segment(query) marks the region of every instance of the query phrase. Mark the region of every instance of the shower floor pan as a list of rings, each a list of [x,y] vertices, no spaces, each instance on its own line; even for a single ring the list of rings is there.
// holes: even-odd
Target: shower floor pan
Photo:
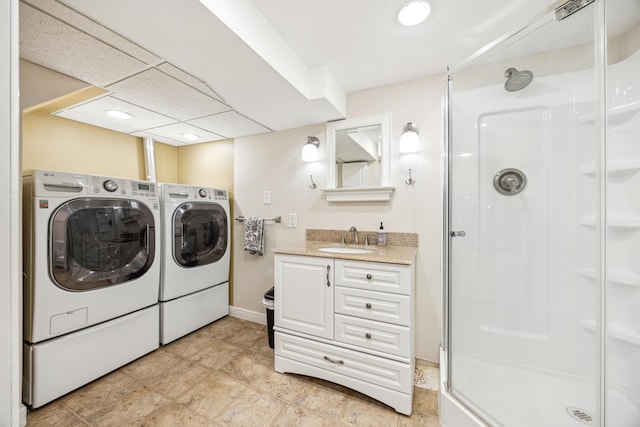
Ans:
[[[474,403],[476,407],[472,409],[492,424],[509,427],[536,427],[543,426],[568,427],[603,426],[597,418],[596,403],[598,398],[594,382],[588,378],[545,369],[518,365],[482,357],[456,354],[453,358],[453,368],[456,373],[452,381],[456,388],[456,395],[462,395],[463,399]],[[607,426],[624,427],[635,427],[640,419],[640,403],[622,390],[612,388],[608,389],[608,419]]]

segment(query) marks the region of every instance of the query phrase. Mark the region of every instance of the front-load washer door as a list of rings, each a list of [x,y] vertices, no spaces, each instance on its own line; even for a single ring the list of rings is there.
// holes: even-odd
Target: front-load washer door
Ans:
[[[136,200],[120,199],[98,199],[84,198],[72,200],[60,206],[52,216],[50,221],[49,250],[50,273],[56,285],[68,291],[84,291],[121,284],[139,277],[149,270],[154,260],[155,248],[154,216],[146,205]]]
[[[228,220],[227,215],[223,207],[216,203],[188,202],[179,206],[176,210],[173,217],[173,255],[176,262],[183,267],[190,267],[201,266],[214,263],[222,258],[227,251],[228,239]]]

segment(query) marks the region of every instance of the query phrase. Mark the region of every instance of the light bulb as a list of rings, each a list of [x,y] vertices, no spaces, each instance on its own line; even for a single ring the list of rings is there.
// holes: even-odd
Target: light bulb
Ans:
[[[431,11],[431,7],[426,1],[418,0],[406,4],[400,11],[398,15],[398,19],[401,24],[405,26],[413,26],[418,24],[426,20],[429,15]]]

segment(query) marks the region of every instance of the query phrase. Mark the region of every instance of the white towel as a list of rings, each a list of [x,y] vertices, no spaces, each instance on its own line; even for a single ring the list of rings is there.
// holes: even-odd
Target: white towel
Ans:
[[[245,236],[244,249],[248,251],[253,255],[264,255],[264,219],[261,217],[249,217],[245,219]]]

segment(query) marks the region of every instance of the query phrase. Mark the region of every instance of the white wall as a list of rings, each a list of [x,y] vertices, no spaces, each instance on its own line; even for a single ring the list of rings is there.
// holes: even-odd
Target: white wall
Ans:
[[[21,374],[20,376],[21,306],[20,295],[21,291],[20,230],[19,208],[20,204],[19,182],[20,178],[19,144],[18,53],[17,31],[18,17],[18,0],[0,0],[1,27],[11,31],[2,31],[0,38],[0,111],[0,137],[3,142],[0,145],[0,183],[4,191],[5,206],[0,211],[0,234],[4,237],[0,245],[0,426],[19,426],[19,413]]]
[[[353,224],[360,230],[375,231],[383,220],[387,232],[412,232],[420,234],[416,273],[416,356],[436,363],[440,338],[441,312],[442,157],[442,133],[441,99],[445,89],[445,76],[436,76],[349,94],[348,100],[348,118],[360,117],[388,112],[392,112],[392,184],[397,188],[390,203],[327,203],[320,190],[325,187],[325,124],[236,139],[234,163],[235,215],[283,216],[283,224],[266,223],[266,253],[264,257],[257,257],[244,252],[242,247],[244,227],[236,221],[233,239],[234,247],[234,307],[264,313],[261,303],[263,292],[273,285],[273,255],[267,251],[276,247],[283,247],[304,240],[306,228],[347,229]],[[402,127],[409,121],[415,122],[420,127],[421,151],[417,154],[399,154],[397,145]],[[301,149],[309,135],[320,138],[320,159],[313,163],[305,163],[300,160]],[[285,221],[289,213],[298,213],[298,228],[288,228]],[[266,189],[272,192],[272,205],[263,205],[263,193]],[[414,186],[405,185],[409,167],[416,182]],[[311,173],[319,188],[313,190],[308,187]]]

